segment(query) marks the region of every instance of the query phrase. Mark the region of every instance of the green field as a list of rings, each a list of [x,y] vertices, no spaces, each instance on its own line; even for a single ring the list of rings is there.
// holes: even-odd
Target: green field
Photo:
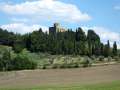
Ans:
[[[104,83],[98,84],[84,85],[69,85],[65,86],[63,85],[49,86],[44,86],[29,88],[2,88],[4,89],[1,88],[0,90],[120,90],[120,81],[112,81],[114,82]]]

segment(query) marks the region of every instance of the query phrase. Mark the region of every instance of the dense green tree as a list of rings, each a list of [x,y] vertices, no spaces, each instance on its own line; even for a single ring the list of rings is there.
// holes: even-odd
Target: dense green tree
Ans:
[[[104,53],[104,44],[102,42],[100,45],[100,55],[102,55],[103,57]]]
[[[85,33],[82,29],[82,28],[79,27],[76,31],[76,36],[75,34],[76,38],[76,41],[75,46],[76,44],[75,48],[76,46],[76,54],[83,55],[87,52],[85,50],[86,46],[85,43],[86,45],[85,41],[86,43],[86,37]]]
[[[117,43],[115,42],[114,41],[113,46],[112,54],[115,56],[117,55]]]
[[[87,37],[83,29],[79,27],[79,28],[76,29],[76,32],[73,31],[75,30],[69,29],[64,32],[47,33],[48,32],[44,33],[41,28],[39,30],[31,32],[31,33],[26,34],[22,35],[18,34],[15,34],[6,30],[0,29],[0,44],[5,45],[12,46],[15,53],[19,53],[25,48],[32,52],[46,52],[52,54],[63,54],[68,55],[66,54],[85,55],[90,55],[88,56],[94,55],[101,56],[99,55],[110,56],[111,54],[111,50],[109,42],[105,45],[102,43],[101,43],[99,35],[98,35],[93,31],[95,30],[88,30]],[[114,56],[117,52],[117,45],[118,44],[114,43],[112,52]]]
[[[4,30],[0,28],[0,44],[5,45],[7,45],[12,46],[13,44],[14,39],[15,35],[13,32],[9,32],[6,30]]]
[[[111,49],[110,51],[111,47],[110,49],[110,43],[108,39],[107,43],[104,48],[104,56],[108,57],[109,56],[111,55]]]
[[[39,31],[35,31],[32,33],[30,35],[31,41],[30,39],[31,43],[31,51],[36,52],[45,52],[46,46],[46,42],[45,35],[42,31],[42,29],[39,29]]]
[[[76,31],[76,41],[86,41],[86,37],[85,33],[82,29],[82,28],[79,27]]]
[[[88,42],[89,51],[89,55],[91,55],[95,54],[95,56],[98,52],[99,54],[100,44],[100,37],[92,30],[88,30],[87,40]]]
[[[31,37],[30,33],[28,34],[26,34],[22,36],[22,39],[24,43],[25,47],[26,48],[31,51]]]
[[[13,49],[15,52],[16,53],[20,53],[25,47],[25,43],[22,36],[20,34],[16,34],[14,41],[13,48]]]

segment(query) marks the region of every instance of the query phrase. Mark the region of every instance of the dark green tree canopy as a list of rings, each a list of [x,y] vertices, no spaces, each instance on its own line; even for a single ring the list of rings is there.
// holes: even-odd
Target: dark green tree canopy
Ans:
[[[112,52],[115,57],[118,53],[117,48],[117,43],[115,42],[114,41],[113,48]]]
[[[5,45],[12,46],[14,51],[17,53],[19,53],[25,48],[32,52],[46,52],[52,54],[65,54],[83,55],[87,55],[92,56],[90,55],[95,55],[100,56],[98,55],[110,56],[111,54],[113,55],[117,55],[117,44],[118,43],[114,42],[112,51],[111,49],[109,41],[108,41],[106,45],[103,44],[100,39],[99,35],[94,32],[94,30],[88,30],[87,36],[84,31],[81,27],[80,27],[76,29],[76,32],[75,32],[71,29],[69,29],[63,32],[49,33],[51,34],[46,33],[45,34],[41,28],[37,31],[33,31],[32,33],[28,33],[23,35],[17,34],[11,33],[13,32],[9,32],[6,30],[0,29],[0,44]]]

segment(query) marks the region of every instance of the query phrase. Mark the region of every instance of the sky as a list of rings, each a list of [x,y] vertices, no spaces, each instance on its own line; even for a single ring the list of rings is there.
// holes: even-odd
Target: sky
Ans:
[[[34,31],[35,30],[39,30],[37,29],[42,28],[44,32],[49,30],[47,28],[53,25],[53,23],[57,22],[61,24],[62,27],[67,28],[71,28],[74,30],[79,27],[82,27],[85,32],[87,32],[88,29],[92,29],[101,37],[101,41],[106,44],[107,40],[110,40],[111,46],[114,41],[116,41],[118,44],[119,49],[120,47],[120,4],[120,0],[0,0],[0,27],[9,31],[12,31],[16,33],[20,33],[22,34]]]

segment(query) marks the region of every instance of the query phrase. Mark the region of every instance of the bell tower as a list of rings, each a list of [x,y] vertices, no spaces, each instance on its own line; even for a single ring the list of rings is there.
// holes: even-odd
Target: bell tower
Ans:
[[[53,27],[49,27],[49,33],[55,34],[59,32],[65,32],[65,29],[61,28],[59,23],[54,23]]]
[[[54,23],[55,32],[59,32],[60,30],[60,24],[58,23]]]

